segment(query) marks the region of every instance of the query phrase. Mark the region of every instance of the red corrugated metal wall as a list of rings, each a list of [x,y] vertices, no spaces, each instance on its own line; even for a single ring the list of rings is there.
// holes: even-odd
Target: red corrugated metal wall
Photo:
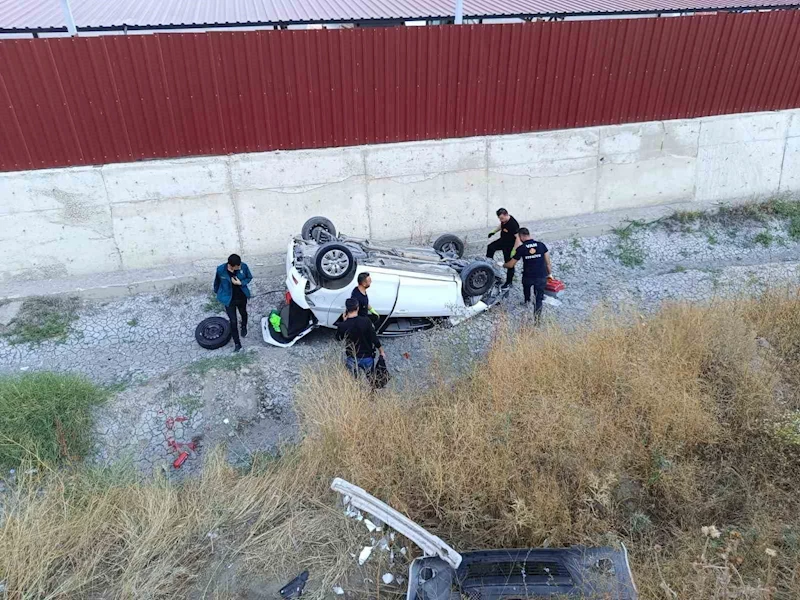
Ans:
[[[117,36],[0,41],[0,171],[281,149],[311,148],[508,133],[800,107],[800,11],[776,12],[685,17],[494,25]]]

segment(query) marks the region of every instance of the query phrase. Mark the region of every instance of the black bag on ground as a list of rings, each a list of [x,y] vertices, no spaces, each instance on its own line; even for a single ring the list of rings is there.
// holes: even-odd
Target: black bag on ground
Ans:
[[[388,371],[385,360],[382,356],[379,356],[375,367],[372,379],[373,379],[372,384],[374,388],[379,389],[384,388],[388,383],[391,377]]]

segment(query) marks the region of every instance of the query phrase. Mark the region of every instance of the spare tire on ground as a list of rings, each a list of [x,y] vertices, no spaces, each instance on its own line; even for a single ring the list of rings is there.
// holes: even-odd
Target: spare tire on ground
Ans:
[[[201,347],[212,350],[220,348],[226,345],[232,337],[232,333],[229,319],[214,316],[206,319],[200,322],[195,331],[195,336],[196,340]]]
[[[494,284],[496,275],[493,267],[485,262],[473,262],[465,267],[461,273],[463,294],[467,296],[480,296],[490,290]]]
[[[321,245],[315,254],[315,266],[318,274],[326,280],[331,281],[335,281],[347,278],[352,277],[357,267],[357,262],[352,252],[346,245],[336,242],[331,242]]]
[[[307,220],[302,227],[301,234],[302,239],[307,240],[313,240],[320,244],[335,240],[337,233],[334,224],[327,218],[317,216]]]
[[[443,234],[436,239],[433,244],[434,250],[446,256],[454,258],[460,258],[463,256],[465,247],[464,243],[458,236],[451,234]]]

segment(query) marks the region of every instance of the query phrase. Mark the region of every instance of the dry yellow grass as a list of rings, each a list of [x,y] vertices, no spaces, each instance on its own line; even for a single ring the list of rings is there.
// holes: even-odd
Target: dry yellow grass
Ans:
[[[202,478],[177,487],[163,482],[137,484],[103,476],[93,483],[84,471],[53,474],[19,487],[8,504],[0,533],[0,580],[5,580],[11,597],[226,597],[219,585],[231,563],[238,573],[268,573],[287,578],[309,567],[319,596],[351,568],[356,533],[342,517],[327,486],[334,475],[348,478],[442,535],[459,548],[625,542],[632,551],[636,579],[644,599],[733,597],[765,599],[800,598],[800,466],[795,437],[775,434],[773,424],[800,407],[800,302],[791,295],[776,295],[763,302],[745,301],[709,306],[671,306],[651,318],[598,316],[590,327],[569,334],[555,328],[501,333],[487,359],[469,376],[411,395],[385,391],[373,396],[333,364],[306,376],[296,395],[305,435],[302,444],[278,461],[241,475],[212,459]],[[721,530],[720,537],[703,536],[699,529],[712,524]]]

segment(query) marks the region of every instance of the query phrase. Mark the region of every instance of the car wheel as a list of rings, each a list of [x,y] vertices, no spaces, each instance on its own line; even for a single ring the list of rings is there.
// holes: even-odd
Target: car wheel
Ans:
[[[320,244],[332,241],[336,238],[337,233],[334,225],[329,219],[322,217],[312,217],[305,222],[301,231],[301,237],[305,240],[313,240]]]
[[[495,273],[493,267],[483,262],[476,262],[468,265],[461,271],[462,284],[462,288],[465,295],[470,296],[478,296],[482,295],[491,289],[495,282]]]
[[[217,349],[226,345],[232,337],[232,333],[229,320],[222,317],[211,317],[202,321],[198,325],[195,331],[195,336],[196,340],[200,346],[206,349]]]
[[[435,251],[449,258],[460,258],[463,256],[465,247],[464,243],[458,236],[451,234],[443,234],[436,239],[433,245]]]
[[[352,276],[356,269],[356,261],[351,251],[348,247],[341,243],[331,242],[323,245],[318,249],[315,259],[315,264],[317,272],[325,279],[329,281],[334,281],[344,279]]]

